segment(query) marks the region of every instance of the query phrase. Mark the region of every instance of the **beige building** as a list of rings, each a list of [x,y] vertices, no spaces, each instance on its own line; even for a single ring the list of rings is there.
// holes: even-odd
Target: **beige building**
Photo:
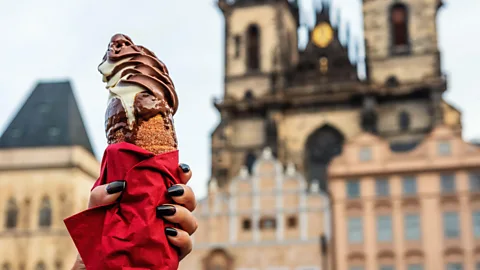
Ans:
[[[438,126],[413,150],[402,153],[392,152],[387,141],[376,136],[366,133],[360,134],[345,144],[343,153],[333,160],[329,168],[329,183],[333,213],[334,234],[333,238],[335,270],[377,269],[382,270],[480,270],[480,192],[480,148],[462,140],[461,134],[445,126]]]
[[[93,154],[70,84],[67,82],[39,83],[0,138],[0,270],[45,270],[50,269],[65,270],[70,269],[77,255],[76,249],[63,223],[63,219],[86,208],[88,201],[90,188],[98,176],[99,164]]]
[[[251,175],[246,167],[222,190],[218,188],[216,180],[210,182],[208,197],[200,202],[196,211],[200,229],[194,234],[195,251],[181,262],[180,270],[323,270],[328,264],[328,250],[326,245],[329,235],[328,197],[320,191],[317,182],[310,188],[311,192],[307,192],[307,183],[302,175],[296,171],[292,163],[285,168],[273,157],[270,149],[266,148],[255,163]]]

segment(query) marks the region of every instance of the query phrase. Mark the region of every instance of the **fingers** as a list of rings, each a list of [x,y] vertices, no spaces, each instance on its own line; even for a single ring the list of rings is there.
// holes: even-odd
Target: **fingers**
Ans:
[[[168,191],[169,196],[172,198],[175,203],[184,206],[190,211],[194,211],[196,207],[196,200],[195,195],[191,187],[181,184],[177,185],[175,185],[169,188]]]
[[[193,214],[189,210],[182,206],[176,205],[161,205],[156,208],[156,214],[157,218],[163,218],[171,223],[178,224],[184,231],[190,235],[194,233],[198,229],[198,224],[196,219]]]
[[[90,208],[107,204],[114,202],[119,198],[126,185],[126,181],[116,181],[105,185],[100,185],[93,189],[90,195],[88,208]]]
[[[188,233],[180,229],[171,228],[167,227],[165,230],[165,232],[170,243],[175,246],[179,249],[179,256],[180,260],[181,260],[192,251],[192,246],[193,246],[191,237]]]
[[[182,164],[184,163],[180,164],[178,169],[180,173],[180,177],[181,183],[185,184],[191,179],[192,175],[192,173],[189,166],[186,164]]]

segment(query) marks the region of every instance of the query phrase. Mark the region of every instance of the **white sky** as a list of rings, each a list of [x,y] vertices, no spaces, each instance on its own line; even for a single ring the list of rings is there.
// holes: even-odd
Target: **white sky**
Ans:
[[[179,94],[180,108],[175,118],[181,156],[181,162],[191,165],[194,175],[191,184],[199,197],[206,195],[206,182],[210,175],[210,134],[219,119],[212,105],[212,98],[221,96],[223,89],[223,19],[213,0],[134,1],[116,0],[82,0],[76,1],[54,0],[17,0],[13,1],[0,1],[0,48],[3,63],[0,67],[0,115],[0,134],[5,129],[38,80],[71,79],[77,99],[98,158],[103,154],[106,143],[103,124],[107,93],[97,70],[110,37],[117,32],[129,35],[135,43],[143,45],[155,52],[168,66]],[[480,113],[480,92],[478,88],[480,52],[477,48],[480,40],[480,0],[449,0],[439,16],[439,32],[440,47],[443,54],[442,65],[449,78],[449,91],[444,97],[463,112],[464,135],[466,139],[480,137],[480,127],[475,119]],[[361,40],[361,0],[338,0],[332,5],[342,8],[342,21],[350,21],[352,37]],[[314,0],[303,0],[302,4],[307,7]]]

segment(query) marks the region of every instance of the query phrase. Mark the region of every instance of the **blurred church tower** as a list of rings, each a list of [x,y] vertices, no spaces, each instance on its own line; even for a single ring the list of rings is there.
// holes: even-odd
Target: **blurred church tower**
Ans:
[[[460,113],[441,98],[447,87],[446,79],[440,69],[440,55],[437,43],[436,16],[441,1],[415,1],[410,8],[401,2],[391,5],[391,1],[377,0],[363,1],[366,58],[353,61],[349,58],[349,51],[355,48],[347,23],[343,24],[339,15],[332,21],[332,9],[329,1],[315,1],[316,24],[309,31],[308,43],[303,51],[298,49],[297,30],[300,26],[300,11],[296,1],[278,0],[274,1],[251,0],[221,1],[217,2],[225,21],[225,86],[223,98],[215,101],[214,105],[222,118],[212,135],[212,175],[221,187],[236,175],[244,165],[251,171],[252,165],[264,147],[270,147],[277,158],[284,164],[291,161],[306,177],[307,181],[318,181],[322,190],[327,189],[326,172],[330,160],[342,152],[344,142],[365,130],[388,140],[393,151],[405,151],[413,148],[438,124],[445,123],[461,133]],[[361,81],[357,75],[357,64],[365,60],[367,68],[367,78]],[[346,25],[346,38],[340,38],[339,31],[342,25]]]
[[[0,266],[2,270],[23,270],[70,269],[77,255],[77,251],[63,223],[63,219],[86,208],[88,201],[90,188],[97,177],[99,164],[95,157],[70,82],[54,82],[52,83],[39,83],[25,102],[0,138]]]

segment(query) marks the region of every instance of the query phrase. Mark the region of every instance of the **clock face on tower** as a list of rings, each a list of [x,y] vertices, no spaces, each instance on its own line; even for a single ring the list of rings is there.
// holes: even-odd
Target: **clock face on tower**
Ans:
[[[333,38],[333,30],[329,23],[323,22],[321,23],[315,27],[312,33],[312,39],[314,43],[314,44],[321,48],[326,48],[331,42]]]

